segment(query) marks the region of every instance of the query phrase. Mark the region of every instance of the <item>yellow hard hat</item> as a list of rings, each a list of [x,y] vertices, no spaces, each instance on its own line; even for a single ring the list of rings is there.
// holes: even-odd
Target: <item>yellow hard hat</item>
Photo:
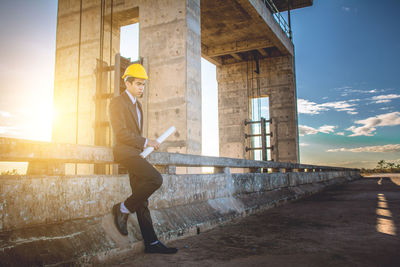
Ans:
[[[135,77],[133,78],[146,79],[147,81],[148,77],[145,68],[140,64],[131,64],[131,65],[127,67],[123,76],[121,77],[124,79],[128,76]]]

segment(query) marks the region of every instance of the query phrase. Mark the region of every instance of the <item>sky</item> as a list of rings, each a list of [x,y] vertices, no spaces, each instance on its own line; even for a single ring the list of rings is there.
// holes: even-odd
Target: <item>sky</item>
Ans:
[[[397,13],[400,8],[400,1],[392,0],[375,1],[371,0],[334,0],[328,1],[316,0],[312,7],[296,10],[292,15],[296,61],[296,68],[301,162],[325,165],[334,165],[348,167],[374,167],[379,159],[400,162],[400,80],[399,76],[400,38],[398,31],[400,24],[400,18]]]
[[[371,0],[315,0],[313,6],[292,11],[291,17],[295,48],[300,150],[300,159],[302,163],[348,167],[374,167],[380,159],[400,162],[400,90],[399,65],[400,59],[400,37],[398,33],[400,1],[390,0],[375,1]],[[56,32],[57,12],[57,1],[53,0],[30,1],[26,0],[1,0],[0,5],[0,33],[2,37],[0,44],[0,126],[0,136],[47,141],[51,141],[51,130]],[[218,156],[218,117],[217,84],[215,78],[215,66],[202,59],[202,107],[203,155]],[[138,31],[137,25],[121,29],[121,54],[133,59],[137,57],[137,45]]]

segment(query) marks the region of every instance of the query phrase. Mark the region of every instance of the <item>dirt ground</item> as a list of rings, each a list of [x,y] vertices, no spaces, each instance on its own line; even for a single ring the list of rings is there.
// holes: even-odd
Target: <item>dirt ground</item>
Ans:
[[[150,255],[142,253],[109,262],[106,266],[325,266],[400,266],[400,175],[385,175],[376,177],[370,177],[335,187],[305,199],[262,212],[213,229],[195,236],[169,242],[168,245],[178,247],[180,251],[174,255]]]

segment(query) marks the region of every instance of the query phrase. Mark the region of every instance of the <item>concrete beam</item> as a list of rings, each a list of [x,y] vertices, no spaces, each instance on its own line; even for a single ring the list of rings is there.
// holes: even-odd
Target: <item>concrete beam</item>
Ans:
[[[263,22],[265,26],[265,31],[267,35],[279,50],[284,54],[289,54],[294,55],[294,46],[292,42],[285,33],[280,26],[273,16],[273,14],[268,9],[265,5],[263,1],[255,0],[237,0],[240,5],[247,11],[250,16],[254,18],[258,21],[259,20]]]
[[[268,53],[262,48],[260,48],[256,50],[263,56],[266,57],[268,56]]]
[[[240,61],[244,60],[243,59],[240,55],[236,53],[229,54],[232,56],[232,57]]]
[[[222,64],[223,63],[221,58],[217,57],[209,57],[205,55],[202,55],[202,57],[211,63],[217,66],[221,66]]]
[[[232,54],[235,53],[244,52],[265,48],[272,47],[274,46],[272,42],[268,39],[266,38],[260,38],[258,39],[254,39],[241,41],[237,41],[220,45],[214,46],[209,46],[204,52],[208,57],[212,57]]]
[[[202,43],[201,46],[201,56],[205,59],[212,63],[213,64],[217,66],[221,66],[222,64],[223,63],[221,58],[217,57],[212,57],[208,56],[208,47]]]
[[[291,0],[290,5],[290,10],[297,9],[306,7],[314,5],[313,4],[313,0]],[[288,5],[287,0],[275,0],[274,3],[277,8],[280,12],[287,11],[288,9]]]

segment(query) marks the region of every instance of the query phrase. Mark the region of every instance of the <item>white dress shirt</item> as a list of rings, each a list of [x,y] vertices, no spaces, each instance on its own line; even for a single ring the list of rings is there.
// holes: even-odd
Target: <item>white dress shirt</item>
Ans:
[[[132,96],[130,92],[127,90],[125,90],[125,91],[131,100],[134,105],[136,106],[136,108],[138,119],[139,129],[142,130],[140,129],[141,125],[141,113],[139,109],[138,105],[135,105],[136,103],[136,98]],[[147,141],[148,141],[146,137],[146,140],[144,144],[144,147],[148,146],[147,145]]]

